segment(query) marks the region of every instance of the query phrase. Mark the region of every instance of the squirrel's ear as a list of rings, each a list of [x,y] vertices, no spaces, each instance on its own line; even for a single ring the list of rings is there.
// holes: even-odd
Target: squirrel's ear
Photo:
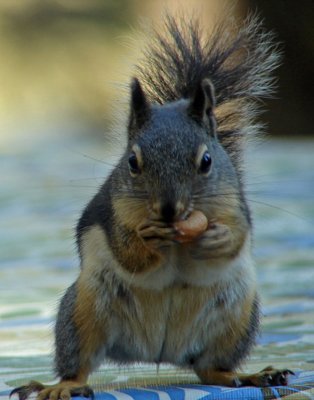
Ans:
[[[130,135],[133,132],[139,129],[149,120],[151,113],[150,105],[147,99],[138,79],[133,77],[131,84],[131,100],[130,109],[129,132]]]
[[[188,112],[190,116],[194,119],[199,122],[204,122],[209,120],[211,124],[213,117],[213,109],[215,106],[215,100],[214,89],[213,85],[209,79],[203,79],[197,86],[188,108]]]

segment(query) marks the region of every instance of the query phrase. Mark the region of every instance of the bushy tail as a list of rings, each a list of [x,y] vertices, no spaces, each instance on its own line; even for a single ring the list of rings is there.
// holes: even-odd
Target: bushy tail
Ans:
[[[205,78],[209,78],[214,85],[217,104],[216,112],[218,131],[219,136],[222,143],[233,158],[235,162],[239,162],[239,151],[244,138],[251,132],[256,132],[258,125],[254,124],[254,118],[258,109],[257,100],[264,97],[269,97],[273,90],[274,79],[271,74],[278,65],[280,57],[273,39],[273,34],[264,31],[259,20],[256,16],[249,16],[239,30],[232,29],[232,22],[228,18],[217,26],[209,36],[204,35],[200,27],[199,21],[195,19],[188,20],[181,18],[177,19],[168,15],[165,19],[165,29],[163,33],[156,32],[152,42],[148,44],[144,53],[144,60],[137,68],[139,77],[150,99],[160,104],[191,96],[198,82]]]

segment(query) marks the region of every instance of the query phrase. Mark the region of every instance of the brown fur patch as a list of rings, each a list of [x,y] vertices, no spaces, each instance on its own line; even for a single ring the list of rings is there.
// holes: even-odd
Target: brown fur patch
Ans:
[[[214,254],[215,261],[218,258],[229,260],[237,256],[242,248],[247,237],[250,229],[249,223],[241,207],[241,201],[238,193],[233,187],[223,184],[221,188],[218,188],[219,195],[213,198],[206,204],[200,202],[199,209],[204,212],[209,222],[209,227],[211,222],[223,224],[230,228],[232,235],[230,246],[221,249],[221,251],[217,249],[217,250]]]
[[[237,374],[234,372],[225,372],[208,369],[210,370],[200,371],[196,371],[196,373],[200,379],[202,383],[210,385],[233,386],[235,386],[235,379],[237,378]]]
[[[136,232],[128,230],[122,225],[115,226],[115,240],[111,242],[112,249],[117,259],[121,265],[131,273],[140,273],[155,269],[159,266],[163,258],[161,254],[145,245],[144,241],[140,238]]]
[[[244,303],[241,305],[241,309],[240,316],[238,312],[236,314],[234,309],[225,309],[225,318],[228,322],[229,328],[225,335],[218,337],[216,342],[218,348],[222,348],[224,352],[229,352],[231,353],[236,346],[237,342],[245,335],[250,323],[252,309],[255,297],[255,291],[253,290],[249,293],[248,293]]]
[[[224,320],[228,321],[227,328],[223,334],[218,336],[215,341],[215,349],[221,349],[222,353],[231,355],[237,347],[238,343],[246,337],[251,321],[252,310],[254,305],[256,294],[254,287],[252,287],[243,304],[238,306],[241,307],[240,312],[236,312],[237,304],[232,308],[226,308],[224,311]],[[224,372],[213,370],[212,368],[200,370],[196,368],[195,371],[202,381],[207,384],[212,384],[233,386],[234,379],[237,377],[236,373],[230,372]],[[208,347],[207,351],[210,355],[212,349]]]
[[[122,223],[125,227],[129,229],[134,230],[149,217],[149,212],[144,200],[130,197],[123,198],[113,198],[113,206],[115,217],[118,223]]]
[[[89,280],[89,276],[88,271],[83,270],[77,282],[77,296],[73,319],[78,331],[78,333],[80,344],[80,374],[82,377],[86,376],[90,373],[92,366],[92,360],[95,356],[102,345],[105,343],[106,337],[105,331],[106,327],[106,323],[105,318],[101,320],[100,319],[96,312],[96,306],[97,292],[88,284]]]
[[[236,99],[229,101],[225,102],[219,105],[215,111],[215,115],[218,122],[219,130],[225,131],[224,130],[230,131],[228,130],[238,130],[244,127],[248,127],[248,121],[252,115],[248,113],[247,106],[248,108],[247,101],[242,99]],[[233,136],[233,142],[235,139]]]
[[[149,216],[147,205],[142,200],[129,198],[116,198],[113,202],[114,213],[115,215],[114,240],[111,241],[111,246],[116,257],[122,266],[132,273],[139,273],[154,269],[159,266],[162,259],[161,254],[145,245],[144,241],[139,236],[137,233],[138,226],[147,220]]]

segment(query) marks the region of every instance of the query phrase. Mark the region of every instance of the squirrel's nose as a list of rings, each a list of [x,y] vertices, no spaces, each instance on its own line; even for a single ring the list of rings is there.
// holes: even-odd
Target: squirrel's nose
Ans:
[[[167,222],[173,222],[175,218],[176,214],[176,209],[174,205],[172,203],[168,202],[164,204],[163,204],[161,208],[161,215],[164,221],[165,220]]]

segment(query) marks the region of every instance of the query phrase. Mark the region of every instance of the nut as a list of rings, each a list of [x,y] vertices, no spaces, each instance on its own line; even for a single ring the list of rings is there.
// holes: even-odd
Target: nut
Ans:
[[[208,222],[207,218],[204,213],[198,210],[193,210],[186,220],[179,221],[174,224],[175,229],[178,231],[178,235],[176,236],[176,240],[182,243],[184,243],[192,241],[206,231],[208,227]]]

